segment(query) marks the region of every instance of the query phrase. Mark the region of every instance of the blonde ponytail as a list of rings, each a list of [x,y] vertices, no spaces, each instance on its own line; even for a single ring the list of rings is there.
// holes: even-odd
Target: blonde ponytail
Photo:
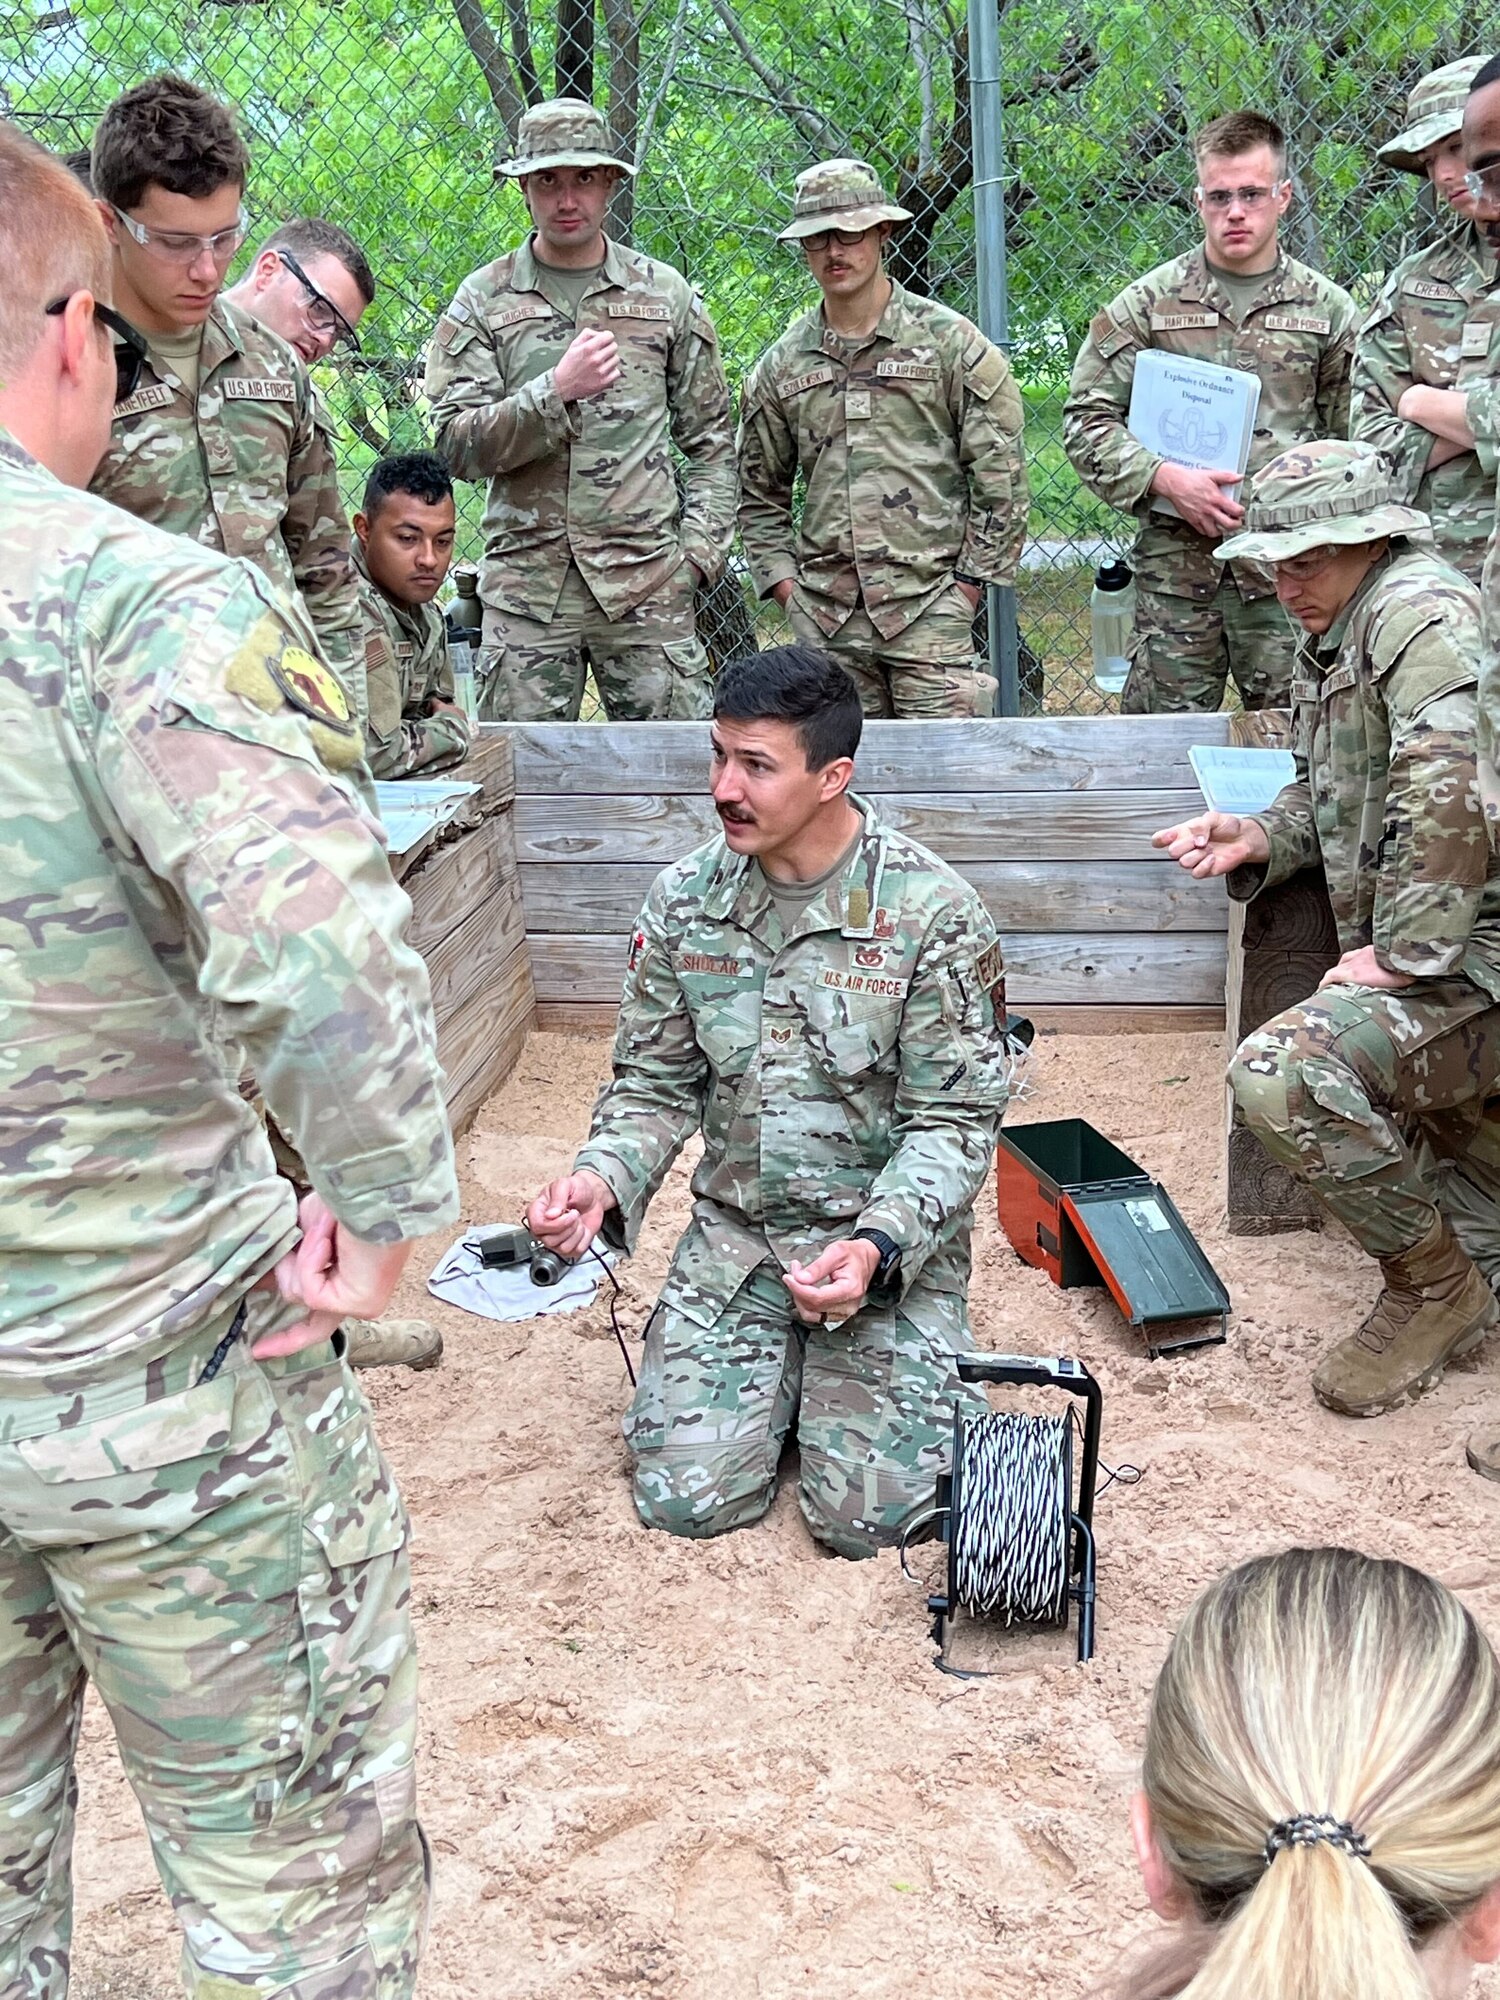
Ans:
[[[1337,1549],[1297,1550],[1243,1564],[1196,1600],[1173,1641],[1153,1694],[1143,1776],[1159,1849],[1194,1902],[1196,1922],[1174,1953],[1175,1974],[1164,1984],[1161,1964],[1127,1984],[1130,1996],[1175,1993],[1183,2000],[1429,2000],[1417,1949],[1448,1921],[1465,1913],[1500,1876],[1500,1670],[1488,1641],[1450,1591],[1414,1569]]]

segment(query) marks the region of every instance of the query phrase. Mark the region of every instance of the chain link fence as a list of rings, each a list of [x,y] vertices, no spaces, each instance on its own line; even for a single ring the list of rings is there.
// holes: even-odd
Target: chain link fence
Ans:
[[[324,215],[351,230],[368,252],[380,290],[360,329],[364,353],[320,365],[319,380],[341,427],[346,498],[354,505],[375,456],[426,442],[419,388],[426,337],[465,273],[520,239],[528,223],[518,190],[491,177],[527,104],[556,93],[586,96],[607,109],[618,141],[641,170],[616,196],[612,232],[683,270],[708,296],[733,385],[814,295],[801,258],[777,242],[796,173],[817,158],[850,153],[870,159],[913,218],[893,243],[889,266],[902,283],[977,315],[969,22],[962,0],[237,0],[211,6],[183,0],[26,0],[0,15],[0,109],[60,153],[87,145],[100,112],[121,88],[173,67],[238,105],[253,151],[248,248],[290,215]],[[1196,241],[1188,134],[1224,110],[1250,105],[1274,114],[1289,131],[1295,191],[1288,246],[1368,301],[1389,265],[1432,220],[1426,195],[1373,160],[1374,147],[1400,125],[1406,91],[1423,71],[1495,40],[1491,0],[999,0],[1000,81],[978,99],[999,140],[1005,221],[979,252],[1003,263],[1009,298],[1005,337],[1025,396],[1032,493],[1029,540],[1016,599],[1023,709],[1086,710],[1105,706],[1089,676],[1088,590],[1100,555],[1128,543],[1132,526],[1082,489],[1062,451],[1061,414],[1070,361],[1094,312],[1128,280]],[[754,604],[740,566],[705,608],[708,640],[720,656],[779,633],[779,613]],[[460,556],[478,558],[480,495],[462,491]]]

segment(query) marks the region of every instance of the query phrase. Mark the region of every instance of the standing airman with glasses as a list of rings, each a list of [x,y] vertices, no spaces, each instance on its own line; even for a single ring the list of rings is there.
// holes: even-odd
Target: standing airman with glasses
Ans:
[[[225,274],[244,237],[243,195],[249,155],[228,108],[182,78],[164,74],[127,91],[106,110],[94,138],[93,187],[112,245],[115,295],[122,314],[146,336],[149,352],[139,387],[115,406],[110,446],[91,489],[144,520],[254,563],[289,600],[302,599],[327,660],[345,686],[329,683],[324,698],[334,727],[364,713],[359,601],[332,446],[304,365],[282,339],[221,296]]]
[[[1424,417],[1447,392],[1463,392],[1495,371],[1500,333],[1500,290],[1496,290],[1496,255],[1475,220],[1475,203],[1466,186],[1461,127],[1466,99],[1483,59],[1475,57],[1448,65],[1422,78],[1409,97],[1407,127],[1378,151],[1388,166],[1428,179],[1439,209],[1436,237],[1393,269],[1357,340],[1354,368],[1352,434],[1373,443],[1391,462],[1401,497],[1430,516],[1439,552],[1478,584],[1495,515],[1495,483],[1472,447],[1440,435]]]
[[[1005,355],[969,321],[937,301],[908,293],[883,270],[884,245],[909,212],[890,201],[872,166],[862,160],[834,159],[805,170],[796,180],[793,217],[780,238],[803,257],[823,296],[760,358],[745,385],[739,439],[742,538],[757,591],[784,607],[798,638],[827,650],[855,679],[866,715],[921,718],[991,714],[995,683],[975,655],[972,621],[986,585],[1013,583],[1025,532],[1028,494],[1022,438],[1023,407]],[[793,514],[794,487],[799,474],[806,493],[800,523]]]
[[[1259,468],[1292,444],[1347,434],[1355,305],[1344,290],[1279,247],[1279,225],[1291,202],[1284,135],[1272,119],[1240,111],[1207,124],[1193,141],[1204,244],[1133,282],[1096,316],[1075,363],[1064,415],[1064,448],[1086,486],[1110,505],[1135,514],[1139,524],[1131,560],[1137,580],[1137,614],[1122,709],[1136,713],[1218,709],[1231,673],[1247,709],[1286,702],[1297,645],[1267,567],[1255,561],[1219,559],[1215,546],[1241,523]],[[1159,458],[1130,433],[1127,420],[1137,355],[1154,348],[1258,375],[1260,395],[1246,478],[1237,501],[1228,495],[1236,474],[1193,469]]]

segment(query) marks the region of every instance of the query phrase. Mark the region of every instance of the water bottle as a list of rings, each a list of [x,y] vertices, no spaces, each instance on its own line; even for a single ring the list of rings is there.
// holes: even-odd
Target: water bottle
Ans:
[[[1129,670],[1129,647],[1134,620],[1136,595],[1133,574],[1124,559],[1115,556],[1097,569],[1090,600],[1093,676],[1098,689],[1106,695],[1119,695],[1123,690]]]
[[[446,610],[450,662],[457,701],[472,722],[479,720],[475,670],[481,641],[483,613],[478,593],[478,576],[474,570],[465,568],[453,572],[457,594]]]

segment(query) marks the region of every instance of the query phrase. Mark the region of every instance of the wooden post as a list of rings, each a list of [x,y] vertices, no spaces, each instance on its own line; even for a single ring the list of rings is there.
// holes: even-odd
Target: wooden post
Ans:
[[[1256,1028],[1310,997],[1340,952],[1322,869],[1307,869],[1248,903],[1230,903],[1226,987],[1226,1023],[1231,1051]],[[1231,1092],[1227,1093],[1227,1217],[1230,1234],[1255,1235],[1322,1227],[1322,1210],[1302,1184],[1269,1157],[1257,1138],[1241,1121]],[[1248,747],[1290,747],[1291,714],[1283,709],[1237,714],[1231,720],[1231,742]]]

